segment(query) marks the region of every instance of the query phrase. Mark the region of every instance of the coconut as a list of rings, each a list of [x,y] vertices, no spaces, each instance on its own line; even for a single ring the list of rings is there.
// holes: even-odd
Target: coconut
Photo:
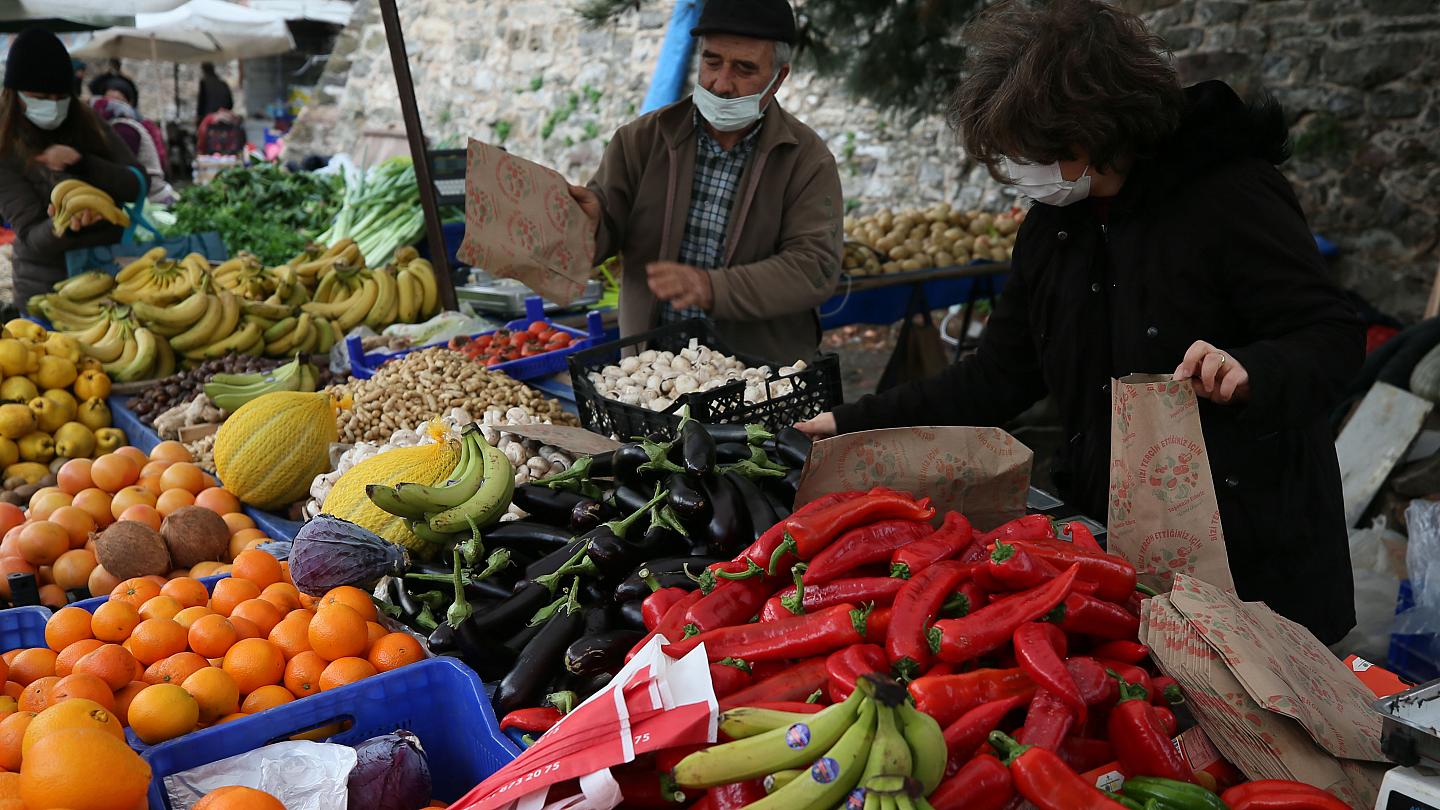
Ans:
[[[122,520],[111,525],[95,537],[95,552],[98,560],[105,569],[122,580],[137,577],[166,574],[171,568],[170,556],[163,538],[147,525],[136,521]]]
[[[186,506],[177,510],[164,519],[160,533],[176,568],[188,568],[205,561],[225,561],[229,551],[230,531],[224,520],[213,511],[200,506]]]

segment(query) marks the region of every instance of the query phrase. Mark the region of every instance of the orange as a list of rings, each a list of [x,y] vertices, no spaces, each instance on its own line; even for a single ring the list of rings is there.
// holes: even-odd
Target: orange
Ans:
[[[5,503],[0,508],[0,535],[7,534],[13,529],[22,525],[25,521],[25,517],[24,510],[13,504]]]
[[[232,786],[219,788],[209,793],[193,806],[191,810],[284,810],[283,804],[269,793],[247,787]]]
[[[204,584],[194,577],[183,576],[168,581],[161,589],[161,593],[175,599],[185,608],[208,605],[209,593]]]
[[[50,514],[48,521],[59,525],[67,531],[72,549],[82,548],[91,535],[97,528],[94,518],[86,511],[73,505],[67,505],[59,508]]]
[[[73,548],[60,556],[52,566],[52,574],[56,585],[65,590],[84,589],[88,587],[89,578],[97,564],[96,556],[93,551],[83,548]]]
[[[71,548],[69,532],[59,524],[42,519],[26,524],[19,534],[17,544],[23,559],[33,565],[40,566],[53,564],[60,556]]]
[[[254,521],[249,516],[242,512],[233,512],[222,516],[232,536],[237,532],[246,529],[252,529],[256,527]]]
[[[80,658],[74,665],[73,672],[93,674],[101,678],[113,689],[119,689],[129,682],[138,678],[135,673],[137,666],[134,656],[125,648],[115,644],[107,644]]]
[[[296,654],[287,664],[284,679],[284,685],[295,697],[302,698],[320,692],[320,678],[329,663],[311,650]]]
[[[66,462],[57,473],[57,485],[63,491],[73,496],[84,490],[94,486],[91,474],[92,459],[76,458]]]
[[[186,650],[188,639],[188,631],[172,619],[153,618],[142,621],[135,629],[131,637],[131,648],[136,659],[146,666]]]
[[[98,677],[87,673],[76,673],[59,679],[51,690],[49,697],[49,705],[52,706],[65,700],[79,698],[90,700],[108,709],[114,709],[114,693],[110,686]]]
[[[254,598],[241,603],[231,612],[231,619],[242,618],[253,622],[260,630],[262,636],[267,635],[284,616],[284,612],[273,604],[261,598]]]
[[[201,579],[217,575],[223,571],[219,570],[225,565],[217,561],[203,561],[190,568],[190,577],[197,579]]]
[[[232,547],[240,543],[247,543],[253,540],[261,540],[268,539],[266,533],[262,530],[258,528],[249,528],[237,531],[231,535]]]
[[[247,695],[263,686],[281,683],[285,666],[285,657],[277,646],[262,638],[239,640],[225,655],[221,668],[232,677],[241,693]]]
[[[132,460],[139,466],[143,466],[149,461],[149,457],[141,450],[133,446],[127,445],[116,449],[113,453],[127,457]]]
[[[311,648],[329,662],[340,658],[363,655],[366,650],[368,635],[365,619],[357,612],[345,604],[333,604],[323,607],[313,618],[307,630],[307,635]]]
[[[111,501],[111,513],[118,520],[130,507],[140,504],[154,507],[158,496],[147,487],[138,485],[131,485],[124,488],[114,494]]]
[[[58,653],[76,641],[93,638],[90,613],[82,608],[72,606],[61,609],[51,616],[45,627],[45,637],[47,646]]]
[[[193,505],[194,497],[190,492],[182,489],[170,489],[163,491],[157,499],[155,510],[163,516],[168,516],[179,509],[184,507]]]
[[[139,480],[141,466],[132,459],[115,453],[109,453],[96,458],[90,466],[89,475],[95,486],[108,493],[115,493]]]
[[[137,503],[128,507],[118,516],[118,520],[125,520],[137,522],[145,525],[158,532],[163,524],[163,514],[154,506],[143,503]]]
[[[262,632],[259,626],[254,622],[241,616],[235,615],[231,615],[230,620],[235,628],[241,640],[255,638],[264,638],[266,634]]]
[[[168,490],[180,489],[186,491],[193,496],[205,490],[209,485],[202,470],[193,463],[186,461],[179,461],[167,467],[160,477],[160,482],[163,489]]]
[[[264,588],[261,593],[260,598],[276,606],[283,613],[288,613],[300,607],[300,603],[298,591],[293,585],[283,582],[276,582]]]
[[[7,696],[0,696],[0,720],[18,711],[18,700]]]
[[[232,577],[249,580],[262,589],[281,581],[281,570],[279,561],[267,552],[256,550],[243,552],[235,557],[232,564]]]
[[[155,663],[148,667],[142,679],[148,684],[169,683],[180,685],[191,675],[209,665],[208,660],[196,653],[187,651],[175,654]]]
[[[92,596],[101,596],[110,594],[121,582],[119,578],[109,572],[101,565],[97,564],[92,570],[87,584]],[[1,565],[4,560],[0,560]]]
[[[135,696],[152,684],[139,680],[131,682],[114,693],[114,703],[116,715],[121,721],[123,725],[128,725],[128,710]]]
[[[189,450],[180,441],[170,440],[159,442],[150,452],[149,458],[155,461],[176,462],[193,462],[193,457]]]
[[[27,562],[22,557],[0,557],[0,595],[9,600],[12,596],[7,576],[12,573],[28,573],[33,574],[37,573],[37,567]]]
[[[196,505],[201,506],[222,515],[241,511],[241,506],[238,498],[227,490],[221,487],[212,486],[198,493],[196,497]]]
[[[287,660],[302,652],[310,650],[308,638],[308,624],[300,621],[293,620],[287,617],[276,624],[267,637],[269,641],[277,646]]]
[[[388,633],[372,646],[367,659],[378,672],[386,672],[424,659],[425,655],[422,645],[414,637],[402,632]]]
[[[148,475],[142,475],[135,486],[135,488],[144,490],[157,499],[163,492],[160,482],[160,477],[158,474]]]
[[[140,474],[141,480],[148,476],[159,476],[174,462],[162,460],[151,460],[141,467]]]
[[[182,685],[199,703],[201,722],[210,722],[237,711],[239,706],[239,690],[231,676],[218,667],[206,667],[189,676]]]
[[[322,673],[319,684],[322,692],[357,681],[377,674],[376,669],[366,659],[355,657],[344,657],[331,662]]]
[[[261,687],[250,693],[242,703],[241,710],[250,715],[295,700],[295,696],[290,693],[286,687],[276,684],[270,684]]]
[[[210,602],[210,607],[218,613],[225,616],[229,616],[235,607],[246,600],[258,598],[260,594],[260,586],[253,582],[232,576],[231,578],[223,579],[216,583]]]
[[[17,683],[13,681],[8,681],[4,683],[3,692],[3,696],[16,701],[18,707],[18,699],[23,695],[23,688]]]
[[[170,596],[164,594],[162,588],[162,593],[148,600],[140,606],[139,613],[142,619],[173,619],[184,607],[179,601]]]
[[[21,767],[23,741],[26,729],[38,714],[34,712],[21,710],[0,720],[0,764],[6,771],[17,772]]]
[[[52,675],[36,679],[25,687],[18,701],[18,705],[21,710],[39,712],[47,708],[50,703],[50,695],[60,678]]]
[[[39,491],[33,496],[29,504],[28,517],[32,520],[47,520],[59,508],[72,504],[73,497],[56,488],[50,487]]]
[[[112,601],[128,602],[138,608],[150,599],[160,594],[160,588],[162,583],[158,584],[145,577],[136,577],[122,581],[110,594]]]
[[[55,660],[58,655],[55,651],[44,648],[28,648],[19,651],[10,663],[9,680],[26,687],[38,678],[55,675]]]
[[[203,606],[195,606],[186,608],[177,613],[173,618],[176,622],[180,624],[188,630],[195,620],[203,616],[210,615],[218,615],[207,607]]]
[[[370,595],[363,590],[353,586],[339,586],[328,591],[322,598],[320,603],[321,607],[337,604],[343,604],[351,608],[361,615],[367,621],[377,621],[377,611]]]
[[[65,808],[69,810],[134,810],[145,800],[152,774],[150,766],[123,741],[101,731],[87,728],[66,728],[45,736],[34,744],[32,756],[26,758],[20,770],[20,796],[28,808]],[[103,779],[103,789],[97,789],[97,777]]]
[[[130,726],[144,743],[153,745],[194,731],[199,720],[200,707],[195,697],[181,686],[173,684],[160,684],[147,687],[131,701],[127,718]]]
[[[55,609],[65,606],[69,600],[63,589],[52,582],[41,586],[38,590],[38,595],[42,605]]]
[[[105,645],[105,642],[95,639],[84,639],[74,642],[64,648],[59,654],[55,662],[55,674],[62,677],[71,674],[75,665],[79,659]]]
[[[366,624],[367,630],[366,652],[368,656],[369,650],[373,649],[374,644],[390,632],[377,622],[371,621]]]
[[[0,807],[8,807],[13,804],[18,805],[18,810],[26,810],[19,796],[19,773],[3,772],[0,776]]]
[[[120,642],[126,639],[141,620],[137,605],[129,601],[112,597],[111,599],[97,608],[92,618],[92,634],[101,641]]]
[[[28,725],[22,740],[22,757],[27,757],[37,741],[60,730],[70,728],[86,728],[103,731],[123,741],[124,737],[123,726],[112,710],[88,699],[76,698],[53,706],[43,711]]]
[[[240,639],[239,633],[229,619],[219,614],[213,614],[196,618],[188,630],[188,641],[190,648],[205,658],[220,658]]]

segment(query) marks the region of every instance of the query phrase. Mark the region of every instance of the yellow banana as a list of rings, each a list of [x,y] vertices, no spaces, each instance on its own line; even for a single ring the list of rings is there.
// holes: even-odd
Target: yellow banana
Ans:
[[[110,320],[105,333],[99,340],[89,344],[82,344],[82,349],[86,354],[99,360],[103,363],[116,361],[126,348],[125,329],[119,320]]]
[[[123,284],[148,267],[165,258],[165,248],[157,247],[146,252],[143,256],[128,264],[116,275],[116,282]]]
[[[389,270],[381,269],[375,271],[371,274],[378,287],[376,301],[371,308],[364,321],[366,325],[377,332],[381,331],[390,323],[394,321],[395,311],[398,305],[398,295],[397,282],[393,274]]]
[[[216,328],[220,323],[224,306],[216,295],[206,295],[207,306],[205,314],[194,324],[182,333],[169,340],[175,351],[183,354],[212,342],[218,337]]]
[[[336,321],[341,334],[348,334],[350,330],[363,321],[366,316],[375,305],[378,294],[378,284],[372,277],[364,281],[359,291],[350,298],[349,305]]]
[[[214,359],[252,344],[261,333],[258,323],[246,323],[239,329],[217,341],[194,351],[186,352],[185,356],[189,359],[194,360]]]
[[[417,278],[412,274],[403,270],[397,274],[396,280],[398,292],[397,321],[405,323],[415,323],[423,298],[423,291]]]
[[[241,315],[240,297],[232,293],[222,292],[219,295],[222,305],[222,318],[214,333],[217,338],[222,338],[231,334],[235,331]]]
[[[302,313],[291,331],[277,339],[268,343],[264,349],[267,354],[278,356],[285,356],[296,350],[298,346],[308,340],[313,328],[313,316],[309,313]]]
[[[60,208],[66,194],[78,188],[89,185],[84,182],[77,179],[72,178],[63,180],[55,185],[50,192],[50,201],[52,205],[56,206],[57,210]]]
[[[154,379],[164,379],[174,374],[176,369],[176,358],[173,350],[168,341],[163,339],[157,341],[158,346],[157,351],[158,353],[154,375]]]
[[[72,332],[71,335],[83,348],[97,343],[104,337],[110,324],[109,318],[104,318],[82,331]]]
[[[107,362],[102,361],[105,373],[115,380],[119,380],[119,370],[127,367],[134,362],[137,356],[139,347],[137,342],[127,327],[122,327],[121,335],[123,335],[121,352],[114,360]]]
[[[129,382],[147,378],[155,368],[159,355],[158,344],[162,342],[147,328],[139,327],[133,334],[132,341],[135,346],[134,356],[129,363],[116,366],[113,372],[107,366],[106,371],[118,382]]]
[[[429,262],[423,259],[418,259],[406,264],[406,271],[412,274],[420,281],[424,295],[421,307],[421,315],[428,318],[438,313],[440,304],[439,303],[438,284],[433,267]]]

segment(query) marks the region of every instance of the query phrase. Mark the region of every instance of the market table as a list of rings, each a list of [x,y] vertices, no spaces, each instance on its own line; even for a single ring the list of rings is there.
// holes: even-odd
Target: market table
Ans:
[[[903,319],[912,310],[912,301],[919,295],[918,306],[927,309],[945,308],[955,304],[968,303],[993,297],[1003,285],[1003,277],[1010,269],[1009,263],[982,262],[894,274],[842,278],[838,293],[820,307],[822,329],[828,330],[859,323],[887,325]]]

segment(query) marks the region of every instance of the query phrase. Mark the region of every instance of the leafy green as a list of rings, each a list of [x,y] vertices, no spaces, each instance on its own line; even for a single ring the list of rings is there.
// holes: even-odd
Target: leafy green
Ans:
[[[290,259],[332,222],[340,204],[344,184],[340,177],[288,172],[277,163],[263,162],[249,166],[226,169],[207,184],[188,188],[170,209],[176,220],[164,230],[168,236],[216,230],[232,253],[244,250],[254,254],[266,265],[279,265]]]

